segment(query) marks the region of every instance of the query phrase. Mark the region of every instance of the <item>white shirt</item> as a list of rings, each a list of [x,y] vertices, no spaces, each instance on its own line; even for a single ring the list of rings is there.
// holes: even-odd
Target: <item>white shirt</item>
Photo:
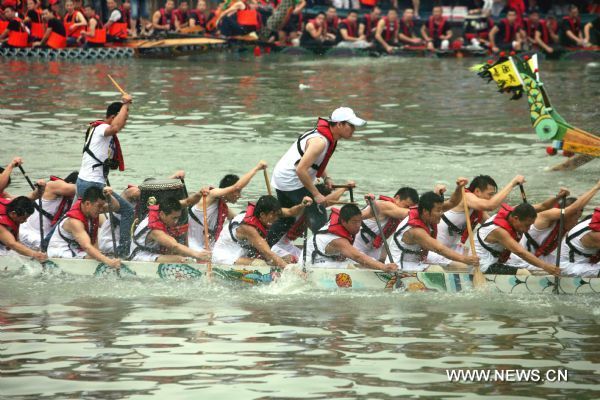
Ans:
[[[296,163],[302,158],[297,147],[297,141],[295,141],[288,150],[278,162],[274,168],[271,183],[274,188],[281,191],[293,191],[304,187],[297,174],[296,169]],[[302,150],[305,151],[307,141],[314,138],[319,138],[324,141],[326,145],[324,149],[314,162],[319,166],[323,161],[327,152],[328,146],[328,142],[326,138],[314,130],[314,134],[309,135],[303,139],[300,143]],[[313,182],[316,178],[317,170],[309,166],[308,172]]]
[[[204,233],[204,227],[191,217],[188,218],[189,226],[188,244],[191,249],[198,251],[205,250]],[[216,226],[218,221],[218,212],[219,202],[218,200],[207,206],[207,218],[209,230],[213,230]],[[203,225],[204,222],[204,216],[203,211],[197,203],[189,211],[194,214]],[[210,248],[214,247],[214,242],[210,243]]]
[[[103,123],[95,128],[91,134],[92,138],[88,138],[90,149],[101,162],[112,156],[115,150],[114,151],[113,137],[104,135],[105,130],[111,125]],[[78,177],[83,180],[90,182],[96,182],[104,184],[105,180],[103,173],[103,167],[102,165],[91,168],[99,162],[93,158],[86,152],[84,152]]]
[[[109,18],[108,21],[114,22],[118,22],[122,17],[122,15],[120,11],[118,9],[114,9],[111,13]]]

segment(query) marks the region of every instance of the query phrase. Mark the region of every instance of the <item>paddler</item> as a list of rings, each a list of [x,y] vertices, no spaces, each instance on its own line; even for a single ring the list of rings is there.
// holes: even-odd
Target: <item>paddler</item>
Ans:
[[[118,169],[122,172],[125,167],[120,145],[117,134],[123,129],[127,121],[129,108],[133,98],[128,94],[123,94],[121,102],[114,102],[108,106],[104,120],[98,120],[89,124],[86,134],[81,166],[77,180],[77,192],[79,196],[90,187],[94,186],[101,189],[108,184],[108,174],[111,169]],[[131,239],[129,234],[133,218],[133,206],[114,192],[113,196],[119,202],[121,215],[120,226],[119,254],[125,257],[129,252],[129,247]]]
[[[80,36],[82,31],[87,27],[87,21],[83,13],[76,9],[72,0],[67,0],[65,3],[66,12],[63,19],[63,23],[65,27],[67,35],[67,45],[74,45]]]
[[[39,41],[33,42],[31,47],[46,47],[56,49],[61,49],[67,47],[67,33],[62,21],[58,18],[55,15],[50,9],[44,9],[42,13],[42,18],[46,27],[43,38]]]
[[[521,26],[517,19],[517,14],[515,10],[509,9],[505,18],[501,19],[498,25],[495,25],[491,30],[489,35],[490,43],[490,47],[495,54],[502,50],[513,51],[520,51],[522,48]]]
[[[175,4],[173,0],[166,0],[165,3],[164,8],[161,8],[155,12],[152,17],[152,26],[153,34],[164,35],[169,31],[174,30],[174,25],[172,13],[175,7]]]
[[[583,34],[581,22],[581,18],[579,14],[579,8],[575,5],[569,5],[569,15],[563,17],[561,25],[560,36],[560,41],[563,46],[570,47],[585,47],[586,43]]]
[[[23,21],[26,25],[30,31],[30,41],[36,40],[40,40],[43,36],[44,30],[43,28],[42,11],[40,4],[38,0],[27,0],[27,10]]]
[[[366,41],[366,37],[364,33],[360,33],[358,18],[358,14],[354,9],[348,12],[348,16],[339,23],[339,32],[342,40],[337,45],[337,47],[348,48],[366,48],[372,45]]]
[[[445,210],[451,209],[459,203],[461,196],[461,188],[466,185],[467,179],[459,178],[454,192],[449,200],[445,201],[439,193],[427,192],[420,197],[417,207],[411,208],[408,215],[398,226],[392,237],[390,245],[390,250],[394,261],[405,271],[425,271],[432,263],[428,257],[429,252],[434,252],[454,261],[470,265],[478,265],[479,258],[459,253],[444,245],[437,238],[437,227]]]
[[[331,208],[331,215],[328,224],[314,234],[312,238],[308,241],[307,250],[307,260],[309,260],[313,267],[334,268],[347,268],[348,261],[351,260],[363,267],[380,270],[388,272],[395,272],[399,267],[394,263],[389,262],[385,264],[363,253],[353,246],[356,234],[360,231],[362,220],[361,211],[355,204],[346,204],[341,209]]]
[[[232,265],[251,265],[258,259],[262,259],[268,264],[284,268],[292,260],[282,258],[273,252],[266,239],[268,229],[281,217],[293,218],[299,216],[304,210],[306,206],[310,206],[313,200],[309,197],[301,198],[301,203],[290,208],[282,208],[278,200],[272,196],[266,195],[260,197],[256,204],[250,203],[245,212],[235,217],[220,236],[214,247],[212,261],[217,264]]]
[[[390,54],[394,52],[398,45],[399,25],[398,14],[396,10],[392,8],[388,11],[387,16],[380,19],[377,25],[375,36],[376,44],[379,51]]]
[[[477,226],[485,221],[489,218],[488,213],[497,209],[516,186],[525,182],[525,178],[520,175],[515,176],[508,184],[499,191],[496,181],[490,175],[479,175],[472,180],[465,192],[465,196],[468,207],[471,213],[469,217],[473,231]],[[462,198],[457,206],[444,212],[437,227],[437,240],[445,246],[459,253],[464,253],[464,244],[468,239],[468,235]],[[435,253],[428,256],[431,263],[445,266],[461,267],[447,258]]]
[[[531,253],[519,243],[524,233],[528,232],[531,226],[535,222],[538,211],[543,211],[553,206],[562,197],[567,193],[561,190],[558,195],[543,203],[534,206],[528,203],[523,203],[513,207],[507,204],[503,204],[497,214],[489,218],[478,230],[476,234],[475,245],[476,251],[481,260],[481,271],[488,274],[516,274],[519,268],[506,264],[512,252],[524,261],[553,275],[560,275],[560,269],[553,265],[537,257]]]
[[[537,257],[551,264],[556,264],[556,249],[559,244],[557,239],[561,236],[559,230],[559,224],[561,213],[560,205],[558,205],[545,211],[539,212],[534,223],[521,239],[520,244]],[[600,180],[596,185],[578,198],[568,197],[565,205],[563,234],[569,231],[577,225],[585,207],[600,190]],[[513,265],[519,268],[527,268],[531,270],[540,270],[531,266],[512,253],[510,258],[507,262],[508,265]]]
[[[427,49],[432,50],[437,49],[448,50],[450,45],[450,40],[452,36],[452,31],[447,20],[443,15],[442,6],[434,6],[431,15],[426,23],[421,26],[421,33],[427,44]]]
[[[309,20],[306,24],[300,38],[300,45],[305,48],[313,51],[318,54],[322,54],[329,48],[335,45],[335,36],[327,32],[326,14],[322,12],[319,12],[314,19]]]
[[[404,44],[410,46],[419,46],[425,44],[422,38],[417,36],[415,32],[414,13],[413,9],[408,8],[404,10],[402,18],[400,19],[399,28],[399,33],[398,37],[401,44]]]
[[[4,15],[8,23],[6,30],[0,34],[0,44],[4,47],[19,48],[28,47],[28,32],[24,23],[17,15],[14,6],[6,6],[4,9]]]
[[[84,9],[84,15],[86,16],[88,23],[87,29],[81,33],[78,43],[85,43],[85,47],[103,47],[106,42],[106,30],[103,26],[100,17],[96,13],[95,9],[90,5],[86,5]]]
[[[54,231],[49,241],[48,248],[48,256],[62,258],[92,258],[113,268],[120,268],[121,263],[120,259],[110,258],[102,254],[96,247],[98,236],[99,215],[108,210],[107,200],[111,202],[111,210],[118,210],[119,204],[112,196],[112,190],[109,186],[102,189],[96,186],[89,186],[81,198],[76,201]]]
[[[249,0],[246,2],[240,0],[232,3],[231,6],[224,11],[219,15],[218,28],[222,35],[227,37],[238,36],[243,36],[258,31],[262,24],[262,18],[258,10],[259,4],[257,0]]]
[[[235,218],[235,213],[229,209],[228,204],[236,204],[242,194],[242,190],[248,185],[253,177],[260,171],[266,169],[267,165],[265,161],[260,161],[257,165],[240,178],[236,175],[232,174],[228,174],[221,179],[218,188],[212,188],[206,194],[207,198],[206,201],[207,217],[209,236],[209,248],[213,248],[223,229],[225,221]],[[188,238],[190,248],[197,250],[204,250],[206,245],[204,239],[204,220],[203,205],[202,201],[198,201],[189,210],[189,234]]]
[[[524,21],[524,30],[526,39],[532,48],[540,48],[545,52],[549,54],[555,52],[551,45],[551,40],[550,33],[545,21],[541,19],[538,10],[534,10],[529,13],[528,17]]]
[[[565,274],[584,277],[600,277],[600,207],[596,207],[591,217],[585,219],[568,232],[562,244],[561,261],[560,265],[562,270]]]
[[[363,15],[363,19],[360,26],[360,30],[362,34],[364,34],[369,42],[373,41],[377,25],[381,17],[381,9],[376,5],[371,8],[369,13]]]
[[[169,263],[185,262],[187,258],[193,258],[199,261],[210,261],[211,253],[206,251],[196,251],[183,244],[179,243],[178,239],[187,232],[188,225],[177,225],[182,213],[183,207],[188,207],[202,195],[198,192],[184,200],[179,200],[173,197],[166,198],[157,205],[148,206],[148,214],[135,229],[132,240],[131,252],[129,259],[135,261],[144,261]]]
[[[109,12],[109,14],[104,26],[107,31],[107,42],[122,42],[127,39],[129,27],[125,15],[117,6],[116,0],[107,0],[107,5]]]
[[[277,163],[273,172],[271,183],[276,190],[277,197],[282,207],[289,208],[301,203],[304,197],[311,195],[315,203],[307,209],[309,226],[313,233],[319,230],[327,221],[327,215],[322,204],[326,199],[317,189],[314,182],[317,177],[323,178],[326,185],[331,188],[333,181],[328,175],[326,168],[336,148],[338,141],[352,138],[355,128],[366,125],[366,121],[358,117],[352,109],[347,107],[340,107],[333,111],[329,119],[319,118],[316,127],[302,134]],[[295,221],[289,218],[280,218],[270,230],[268,240],[270,245],[274,245],[289,229]]]
[[[353,244],[356,249],[376,260],[384,261],[386,255],[383,251],[383,241],[388,239],[395,231],[400,222],[408,216],[409,208],[417,205],[419,198],[418,193],[415,189],[408,187],[401,187],[393,197],[380,195],[376,200],[374,195],[366,195],[373,199],[378,212],[382,228],[384,232],[380,232],[377,224],[373,215],[372,208],[368,206],[362,210],[362,215],[363,221],[360,229]]]
[[[24,256],[34,258],[41,262],[47,260],[47,254],[33,250],[19,242],[19,227],[34,213],[34,204],[32,200],[24,196],[20,196],[11,200],[4,198],[0,198],[0,256],[10,255],[11,250]]]
[[[173,22],[176,32],[180,32],[181,30],[190,26],[190,18],[188,2],[186,0],[182,0],[172,14]]]
[[[66,212],[70,210],[76,193],[76,188],[77,172],[73,172],[63,179],[51,175],[49,182],[46,183],[44,192],[42,196],[42,210],[40,211],[36,203],[34,212],[21,227],[19,235],[19,239],[22,243],[31,248],[36,249],[45,248],[40,244],[41,237],[39,216],[42,215],[43,232],[45,236],[49,235],[52,229],[59,221]]]
[[[278,39],[281,44],[291,43],[295,40],[299,40],[303,30],[303,11],[306,6],[306,0],[293,0],[293,7],[290,7],[278,33]]]

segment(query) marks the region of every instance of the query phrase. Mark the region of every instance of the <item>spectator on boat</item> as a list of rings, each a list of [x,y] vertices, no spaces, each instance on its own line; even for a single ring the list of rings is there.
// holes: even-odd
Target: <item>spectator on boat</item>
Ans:
[[[550,13],[546,15],[546,24],[548,31],[550,39],[552,45],[560,45],[560,37],[559,32],[560,28],[559,23],[557,19],[554,15]]]
[[[106,212],[108,208],[107,202],[110,201],[113,210],[118,210],[119,204],[112,196],[112,190],[109,186],[103,189],[92,185],[84,192],[82,197],[76,201],[51,235],[48,246],[48,257],[75,258],[79,259],[88,258],[94,259],[113,268],[120,268],[121,260],[104,256],[96,247],[98,236],[99,216],[102,212]]]
[[[41,262],[47,260],[47,254],[33,250],[19,242],[19,226],[24,223],[34,211],[34,204],[32,200],[24,196],[20,196],[11,200],[0,197],[0,256],[8,255],[13,251],[24,256],[34,258]]]
[[[513,10],[509,10],[506,15],[506,18],[501,19],[498,25],[493,27],[490,32],[490,45],[493,52],[498,54],[501,50],[516,51],[520,51],[522,48],[522,38],[520,34],[521,26],[517,21],[517,13]]]
[[[377,25],[381,17],[381,10],[379,6],[375,6],[370,9],[370,12],[364,15],[361,25],[361,32],[366,36],[368,41],[372,42],[376,31]]]
[[[0,167],[0,198],[12,198],[5,190],[10,185],[11,181],[11,176],[13,169],[23,164],[23,161],[21,157],[14,157],[8,165],[4,168]]]
[[[419,46],[424,44],[424,40],[415,33],[414,12],[412,8],[408,8],[404,10],[403,15],[399,23],[399,36],[398,34],[399,42],[402,44],[410,46]]]
[[[77,191],[79,197],[90,187],[94,186],[101,189],[108,184],[108,175],[111,169],[125,170],[124,161],[117,134],[124,128],[128,117],[129,105],[132,101],[132,97],[128,94],[123,94],[121,102],[115,102],[110,104],[107,109],[104,120],[100,120],[90,123],[85,138],[85,142],[81,165],[77,181]],[[119,202],[121,215],[120,228],[119,254],[123,256],[129,254],[129,247],[131,239],[129,234],[133,218],[133,207],[116,193],[112,195]]]
[[[600,46],[600,16],[597,16],[594,20],[588,23],[584,27],[584,41],[587,46]]]
[[[394,263],[389,263],[385,264],[365,254],[353,246],[356,236],[360,230],[362,221],[361,211],[355,204],[346,204],[340,209],[332,208],[329,222],[320,230],[316,232],[308,242],[307,247],[307,259],[313,267],[328,268],[346,268],[350,260],[356,262],[362,267],[380,270],[388,272],[393,272],[397,270],[399,266]]]
[[[488,213],[497,209],[511,192],[513,188],[519,184],[524,182],[524,177],[520,175],[515,176],[510,182],[499,191],[496,181],[491,177],[487,175],[479,175],[472,180],[465,192],[465,196],[470,213],[469,218],[473,231],[477,225],[489,219]],[[459,202],[455,207],[444,212],[437,227],[437,239],[443,245],[459,253],[464,253],[464,245],[468,240],[468,235],[462,197]],[[431,254],[429,257],[432,263],[444,266],[453,265],[452,261],[438,254]]]
[[[11,6],[6,6],[4,10],[4,15],[8,23],[6,30],[0,34],[0,42],[4,47],[19,48],[28,47],[29,43],[28,42],[29,36],[26,27],[21,19],[16,14],[15,9]]]
[[[545,21],[540,18],[539,11],[535,10],[530,12],[528,17],[524,19],[524,32],[527,42],[531,48],[538,49],[538,48],[549,54],[555,52],[551,45],[551,40],[549,31]]]
[[[303,11],[306,6],[306,0],[296,0],[294,7],[289,10],[285,20],[284,21],[281,28],[278,33],[278,39],[281,44],[292,43],[297,40],[299,40],[303,30]]]
[[[476,15],[471,15],[465,19],[463,31],[464,35],[464,42],[466,45],[467,49],[478,50],[482,50],[490,47],[489,36],[491,30],[494,26],[494,22],[492,18],[483,14]]]
[[[174,25],[173,18],[172,14],[174,9],[174,4],[175,4],[173,0],[166,0],[164,8],[159,9],[153,14],[152,19],[152,24],[153,34],[164,35],[169,31],[174,30]]]
[[[447,20],[443,15],[441,6],[435,6],[432,11],[432,15],[428,19],[427,23],[423,24],[421,28],[421,34],[427,44],[427,49],[432,50],[437,49],[448,50],[450,45],[450,40],[452,36],[452,31]]]
[[[55,49],[61,49],[66,47],[67,41],[66,30],[61,20],[54,15],[50,9],[44,9],[42,15],[43,21],[45,22],[46,28],[43,38],[39,41],[31,43],[33,47],[47,47]]]
[[[323,178],[326,185],[331,188],[333,182],[326,169],[339,141],[351,138],[356,128],[366,125],[366,121],[356,116],[353,110],[347,107],[340,107],[333,111],[329,119],[319,118],[316,127],[302,134],[290,147],[276,165],[273,172],[271,183],[276,190],[277,197],[282,206],[288,208],[301,203],[306,196],[312,196],[314,203],[307,210],[309,227],[314,232],[318,231],[326,222],[326,212],[323,206],[326,200],[314,184],[315,178]],[[294,223],[294,219],[288,218],[282,218],[270,229],[268,241],[271,246],[278,242]],[[325,17],[320,13],[321,18]]]
[[[262,18],[258,10],[258,0],[250,0],[246,3],[242,1],[237,1],[234,3],[219,16],[219,22],[218,26],[221,34],[227,37],[238,36],[243,36],[258,31],[262,24]]]
[[[129,26],[126,19],[124,14],[117,6],[116,0],[107,0],[107,6],[109,11],[109,15],[107,20],[104,26],[107,31],[107,42],[121,42],[127,39],[128,32]]]
[[[543,260],[551,264],[556,264],[556,250],[559,244],[558,239],[563,235],[559,232],[560,226],[561,210],[560,205],[556,205],[548,210],[539,212],[534,223],[521,239],[520,244],[531,253]],[[563,234],[570,231],[577,225],[585,207],[600,190],[600,180],[595,186],[578,198],[570,197],[566,197],[564,213],[564,221]],[[532,267],[520,258],[512,254],[506,264],[539,271],[539,269]]]
[[[85,47],[103,47],[106,42],[106,29],[102,25],[101,18],[97,15],[95,10],[93,9],[91,5],[86,5],[84,11],[86,18],[88,22],[87,30],[82,32],[78,41],[80,44],[84,44]]]
[[[570,230],[568,232],[562,244],[560,264],[562,270],[565,274],[584,277],[600,277],[600,207],[596,207],[591,217],[586,218]]]
[[[35,211],[22,226],[20,233],[19,240],[28,247],[35,249],[44,249],[46,246],[40,242],[41,238],[40,225],[40,213],[42,216],[43,232],[45,236],[50,235],[52,230],[60,220],[65,213],[71,208],[76,192],[76,186],[77,172],[73,172],[63,179],[53,176],[50,177],[50,181],[46,183],[45,189],[42,198],[42,213],[37,206]]]
[[[170,263],[185,262],[187,257],[193,258],[199,261],[209,261],[212,253],[204,251],[196,251],[180,243],[178,239],[187,233],[187,224],[182,226],[178,224],[184,207],[188,207],[202,196],[199,192],[183,200],[179,200],[173,197],[166,198],[157,205],[148,206],[148,214],[145,219],[141,221],[134,231],[129,259],[135,261],[142,261]]]
[[[475,241],[475,249],[481,261],[481,271],[488,274],[516,274],[518,268],[507,264],[511,254],[514,254],[529,264],[542,269],[550,274],[559,275],[561,269],[537,257],[531,253],[519,243],[524,233],[528,232],[531,226],[535,222],[538,211],[546,210],[556,203],[558,196],[551,199],[550,203],[546,202],[535,206],[528,203],[522,203],[515,207],[503,203],[497,214],[491,217],[483,223],[477,231]]]
[[[137,31],[138,22],[139,20],[140,32],[140,36],[146,36],[150,33],[148,31],[152,29],[152,23],[148,12],[148,8],[146,0],[130,0],[131,4],[131,19],[130,30],[132,33],[132,37],[136,37]]]
[[[415,189],[408,187],[402,187],[396,193],[393,198],[381,195],[377,200],[373,195],[366,195],[372,198],[377,208],[378,215],[383,232],[380,232],[372,210],[370,206],[368,206],[362,210],[362,215],[363,221],[354,243],[354,247],[368,256],[376,260],[384,261],[387,256],[383,250],[383,241],[386,241],[395,231],[400,222],[408,216],[409,208],[417,205],[419,198],[418,193]]]
[[[339,24],[340,20],[337,15],[337,11],[335,7],[331,6],[327,8],[326,15],[326,31],[329,35],[333,36],[336,43],[340,40]]]
[[[84,16],[81,12],[75,9],[74,4],[72,0],[67,0],[65,3],[66,12],[64,16],[63,21],[67,35],[67,45],[72,46],[76,44],[77,40],[80,36],[82,31],[87,27],[87,21]]]
[[[442,244],[437,238],[437,227],[444,212],[456,206],[460,200],[461,194],[461,187],[467,183],[466,179],[458,178],[456,189],[449,200],[445,202],[442,195],[432,192],[427,192],[421,196],[417,206],[410,209],[407,217],[402,220],[393,234],[390,246],[390,251],[394,261],[405,271],[424,271],[432,262],[428,255],[430,251],[454,261],[469,265],[477,265],[480,260],[476,257],[457,252]]]
[[[206,204],[209,239],[209,247],[211,250],[221,234],[226,221],[232,219],[236,216],[233,211],[229,209],[228,204],[236,204],[242,194],[242,190],[248,185],[253,177],[260,171],[266,169],[267,165],[265,161],[260,161],[257,165],[240,178],[236,175],[232,174],[225,175],[221,180],[218,188],[212,188],[207,194]],[[204,217],[202,200],[189,207],[189,234],[188,239],[190,248],[194,250],[204,250],[206,245],[204,234]]]
[[[178,8],[173,11],[172,15],[175,31],[180,32],[181,30],[190,26],[190,16],[188,10],[188,2],[184,0],[180,2]]]
[[[398,45],[399,27],[399,23],[397,11],[393,8],[388,11],[387,16],[382,18],[378,23],[375,35],[376,44],[379,51],[390,54],[394,52]]]
[[[44,31],[42,15],[42,10],[40,4],[38,0],[27,0],[27,11],[25,17],[23,21],[30,31],[30,36],[29,41],[35,41],[43,39]]]
[[[133,21],[131,15],[131,4],[130,0],[123,0],[122,5],[118,8],[121,13],[123,18],[123,22],[126,24],[128,37],[132,37],[132,34],[136,34],[136,29],[135,25],[132,26]]]
[[[202,31],[208,31],[207,26],[208,22],[215,14],[208,11],[206,0],[198,0],[196,8],[190,11],[190,27],[200,27]]]
[[[214,247],[212,261],[217,264],[234,265],[252,265],[256,259],[262,259],[268,264],[284,268],[292,260],[283,258],[274,253],[267,241],[267,233],[274,223],[281,218],[293,218],[299,216],[307,206],[311,205],[312,199],[307,196],[301,199],[301,203],[289,208],[282,208],[280,202],[273,196],[266,195],[260,197],[256,204],[250,203],[245,212],[235,217],[230,223],[227,228],[219,237]]]
[[[357,11],[351,10],[348,14],[346,19],[343,19],[339,25],[339,29],[341,40],[337,45],[338,47],[349,48],[358,48],[358,49],[371,47],[371,44],[366,39],[364,33],[361,34],[359,28],[358,16]]]
[[[325,13],[319,12],[315,18],[308,21],[300,38],[300,45],[305,48],[313,51],[318,54],[323,54],[326,50],[335,45],[335,39],[334,35],[327,33],[326,24],[326,18]]]
[[[585,47],[585,42],[583,34],[579,12],[579,8],[575,5],[571,5],[569,8],[569,15],[563,17],[560,32],[560,40],[562,45],[568,47]]]

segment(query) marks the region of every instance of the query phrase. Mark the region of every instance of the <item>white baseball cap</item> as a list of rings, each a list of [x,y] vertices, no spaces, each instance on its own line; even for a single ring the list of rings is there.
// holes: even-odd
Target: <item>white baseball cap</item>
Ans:
[[[331,122],[347,122],[357,127],[360,127],[366,125],[366,121],[356,116],[355,112],[351,108],[347,107],[339,107],[333,111],[330,118]]]

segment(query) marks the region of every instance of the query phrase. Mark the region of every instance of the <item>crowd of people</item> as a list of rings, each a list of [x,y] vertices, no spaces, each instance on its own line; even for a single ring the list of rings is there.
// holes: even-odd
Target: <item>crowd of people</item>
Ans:
[[[243,190],[257,173],[268,166],[262,161],[242,176],[225,175],[216,188],[207,186],[190,195],[180,196],[170,195],[142,205],[140,186],[130,185],[119,195],[108,185],[110,170],[125,170],[124,156],[118,138],[127,122],[132,96],[124,94],[121,101],[110,104],[103,119],[90,123],[86,132],[80,169],[63,179],[52,177],[48,183],[41,179],[27,196],[12,196],[6,191],[14,169],[23,165],[23,160],[17,156],[0,172],[0,255],[20,254],[44,262],[48,257],[67,258],[90,258],[119,269],[123,260],[180,263],[194,261],[230,265],[251,265],[262,263],[280,267],[303,260],[315,267],[346,268],[349,262],[384,271],[424,271],[432,264],[451,269],[478,266],[487,274],[514,274],[523,269],[557,275],[598,276],[600,268],[600,208],[596,208],[591,218],[580,219],[586,206],[600,190],[600,181],[578,198],[569,197],[569,191],[561,188],[556,195],[539,204],[522,203],[512,207],[504,202],[513,189],[526,181],[519,174],[501,188],[491,176],[479,175],[470,181],[459,177],[450,198],[444,199],[445,186],[439,185],[421,195],[412,187],[401,187],[392,195],[366,195],[368,206],[361,209],[355,202],[340,202],[341,195],[355,186],[353,181],[336,186],[328,172],[328,166],[338,145],[352,137],[356,129],[367,124],[351,108],[339,107],[327,118],[319,118],[315,126],[298,137],[275,165],[268,189],[275,188],[275,195],[262,195],[237,216],[229,206],[240,199]],[[469,255],[464,246],[469,234],[467,219],[472,226],[478,226],[475,245],[476,255]],[[559,269],[554,250],[562,246]],[[183,180],[185,173],[179,170],[170,178]],[[296,239],[304,236],[304,247],[296,246]],[[342,208],[331,208],[329,215],[326,208],[343,203]],[[189,217],[186,221],[181,218],[185,211]]]
[[[219,37],[234,37],[250,35],[265,28],[267,20],[278,7],[286,7],[285,16],[276,28],[270,27],[267,40],[280,45],[299,45],[319,53],[331,47],[370,48],[389,53],[399,48],[457,49],[464,47],[476,50],[539,50],[551,53],[560,47],[587,47],[600,45],[600,16],[583,25],[580,16],[580,5],[570,5],[565,16],[546,15],[544,19],[537,7],[527,7],[523,0],[504,2],[477,0],[467,2],[467,12],[461,32],[453,28],[441,5],[432,6],[430,17],[422,20],[419,16],[420,1],[412,0],[409,5],[393,0],[389,9],[383,11],[375,0],[347,1],[334,1],[323,11],[307,18],[307,0],[226,0],[214,8],[205,0],[178,0],[168,0],[147,19],[139,16],[139,0],[106,0],[106,10],[91,3],[83,5],[82,0],[64,0],[64,9],[61,0],[51,0],[43,6],[39,0],[4,0],[0,17],[0,44],[11,47],[43,46],[56,49],[72,46],[96,47],[137,37],[163,37],[168,33],[189,34],[204,34]],[[599,13],[599,9],[593,3],[586,6],[585,12]],[[502,7],[504,17],[494,19],[499,3]],[[352,7],[341,12],[345,18],[338,16],[339,7]],[[397,6],[408,6],[399,12]]]

